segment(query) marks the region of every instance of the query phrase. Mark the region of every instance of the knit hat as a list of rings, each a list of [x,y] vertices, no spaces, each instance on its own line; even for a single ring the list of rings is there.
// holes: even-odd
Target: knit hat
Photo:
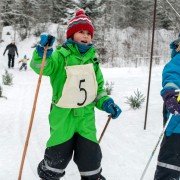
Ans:
[[[85,11],[83,9],[79,9],[76,13],[75,17],[69,21],[67,30],[66,35],[67,39],[71,37],[72,37],[73,34],[81,30],[85,30],[89,31],[89,34],[90,32],[92,38],[93,38],[94,32],[94,28],[92,23],[88,16],[85,15]]]

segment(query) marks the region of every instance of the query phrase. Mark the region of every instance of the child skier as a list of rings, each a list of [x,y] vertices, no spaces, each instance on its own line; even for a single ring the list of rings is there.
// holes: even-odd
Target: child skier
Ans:
[[[161,146],[158,158],[157,166],[154,178],[154,180],[179,180],[180,178],[180,105],[177,101],[178,92],[175,92],[175,90],[180,89],[180,37],[169,45],[172,50],[171,57],[171,61],[166,64],[163,71],[162,80],[162,84],[163,88],[161,92],[164,102],[164,108],[163,113],[165,124],[171,112],[173,115],[169,123],[164,136]]]
[[[38,167],[38,173],[40,178],[44,180],[59,180],[65,173],[65,169],[74,154],[74,161],[77,165],[81,176],[81,180],[106,180],[101,174],[102,169],[101,164],[102,154],[96,136],[95,117],[94,106],[111,114],[113,119],[117,118],[120,114],[121,110],[110,97],[108,97],[103,87],[104,83],[103,77],[95,53],[95,49],[92,43],[92,39],[94,34],[94,28],[91,21],[85,14],[83,9],[76,11],[76,16],[70,21],[66,32],[67,40],[60,48],[60,46],[53,52],[52,47],[54,40],[49,34],[41,34],[39,45],[36,46],[30,65],[35,72],[39,73],[45,46],[49,43],[50,47],[48,49],[46,62],[43,74],[50,77],[50,79],[53,91],[52,102],[52,108],[49,116],[50,130],[50,137],[47,143],[47,147],[45,151],[44,159],[40,163]]]
[[[18,62],[18,63],[22,63],[21,67],[18,69],[21,70],[24,68],[26,71],[27,69],[27,61],[29,60],[26,55],[23,56],[25,57]]]

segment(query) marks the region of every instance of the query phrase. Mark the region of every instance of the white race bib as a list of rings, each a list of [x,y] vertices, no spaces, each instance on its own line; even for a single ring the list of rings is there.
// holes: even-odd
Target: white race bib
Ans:
[[[91,64],[81,65],[70,66],[66,66],[66,70],[67,78],[63,88],[62,95],[57,104],[55,104],[59,107],[66,108],[77,108],[85,106],[89,104],[94,101],[97,95],[97,83],[95,74],[92,62]]]

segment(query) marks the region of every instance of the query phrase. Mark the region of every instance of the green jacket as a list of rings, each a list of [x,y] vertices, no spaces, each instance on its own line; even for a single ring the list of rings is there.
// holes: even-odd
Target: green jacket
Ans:
[[[80,54],[76,46],[71,44],[67,44],[69,45],[65,48],[59,46],[53,53],[50,57],[46,59],[45,66],[43,71],[43,75],[50,77],[51,86],[53,91],[52,100],[53,107],[49,115],[50,131],[51,135],[47,143],[48,147],[63,143],[71,138],[75,134],[73,133],[78,133],[84,137],[97,143],[96,135],[95,120],[94,109],[95,105],[98,109],[102,110],[102,106],[103,102],[109,98],[106,93],[104,89],[104,79],[95,55],[95,51],[94,47],[90,48],[84,55]],[[55,105],[61,97],[64,84],[66,80],[66,75],[65,66],[70,66],[77,65],[88,64],[93,63],[95,73],[98,86],[97,96],[94,102],[84,107],[76,108],[60,108]],[[37,73],[39,73],[42,60],[37,51],[35,50],[33,54],[33,57],[30,64],[31,68]]]

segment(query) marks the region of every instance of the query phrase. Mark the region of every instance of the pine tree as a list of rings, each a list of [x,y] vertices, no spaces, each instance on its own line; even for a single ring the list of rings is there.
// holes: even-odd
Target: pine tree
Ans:
[[[17,29],[19,32],[22,37],[22,38],[26,38],[31,28],[33,23],[31,23],[36,21],[34,14],[35,15],[36,8],[35,8],[37,5],[37,1],[39,1],[40,0],[34,1],[36,0],[1,0],[3,1],[2,12],[2,19],[4,26],[10,25],[14,27],[15,33]]]
[[[126,8],[125,10],[126,22],[126,27],[130,27],[129,26],[139,29],[146,29],[147,27],[147,22],[150,22],[151,24],[151,16],[154,14],[149,12],[153,6],[152,2],[148,1],[136,0],[137,1],[131,0],[126,0],[124,4]]]
[[[5,69],[5,74],[2,75],[3,84],[6,85],[12,85],[13,83],[12,84],[13,79],[13,75],[11,74],[6,70]]]
[[[74,4],[74,1],[70,0],[66,1],[67,0],[60,0],[62,1],[56,0],[52,0],[52,12],[51,21],[55,23],[67,24],[68,21],[73,15],[77,6],[75,2]]]
[[[16,15],[15,22],[17,23],[13,25],[18,29],[18,31],[22,40],[26,38],[28,35],[31,29],[33,22],[37,21],[36,20],[34,16],[34,11],[36,3],[36,1],[34,0],[18,0],[15,5],[14,13],[15,11]]]
[[[15,4],[15,0],[1,0],[1,18],[4,26],[12,25],[13,21],[15,16],[13,12],[12,12],[14,4]]]
[[[157,27],[168,29],[170,28],[168,27],[170,27],[172,23],[170,18],[168,14],[170,13],[167,11],[171,11],[171,7],[164,2],[161,2],[159,1],[157,8],[156,23]]]
[[[106,26],[107,29],[111,28],[115,28],[120,29],[118,28],[123,28],[124,24],[126,20],[125,13],[125,9],[124,0],[109,0],[105,2],[105,9],[104,13]]]
[[[103,4],[104,5],[106,1],[107,0],[98,0],[100,1],[94,0],[80,0],[79,3],[79,7],[85,10],[86,14],[93,20],[91,21],[95,21],[98,18],[102,17],[104,10]]]
[[[127,101],[125,103],[129,104],[131,108],[135,110],[141,108],[142,104],[145,100],[145,96],[137,89],[136,93],[134,90],[134,97],[132,94],[130,97],[126,97]]]
[[[180,21],[179,17],[172,8],[167,1],[158,1],[157,12],[157,25],[159,28],[170,29],[176,29],[179,33],[180,24],[179,26],[180,22]],[[172,0],[170,1],[169,1],[173,7],[174,8],[175,8],[178,13],[180,9],[179,1],[177,0]]]

